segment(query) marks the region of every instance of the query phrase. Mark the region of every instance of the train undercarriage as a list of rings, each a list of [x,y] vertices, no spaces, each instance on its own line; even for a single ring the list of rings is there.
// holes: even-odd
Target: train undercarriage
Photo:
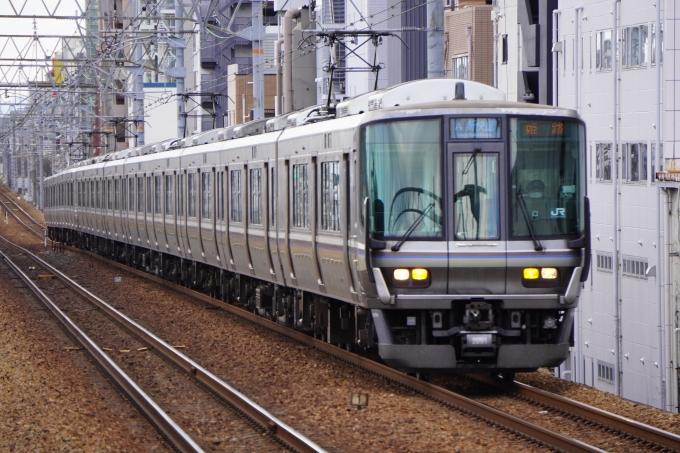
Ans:
[[[68,229],[49,228],[49,237],[53,240],[93,252],[115,261],[205,294],[224,302],[240,306],[270,320],[307,333],[318,339],[348,350],[379,356],[390,366],[422,376],[430,372],[499,372],[508,377],[516,371],[530,371],[542,366],[557,366],[564,360],[571,342],[571,310],[546,307],[539,309],[504,309],[501,301],[471,301],[455,304],[448,310],[409,310],[369,309],[309,292],[286,287],[176,256]]]

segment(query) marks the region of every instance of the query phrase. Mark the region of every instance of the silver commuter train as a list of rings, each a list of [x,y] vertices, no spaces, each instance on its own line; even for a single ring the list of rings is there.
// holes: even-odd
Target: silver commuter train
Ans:
[[[87,249],[232,302],[243,304],[257,313],[342,346],[377,351],[385,363],[408,372],[512,372],[559,365],[568,355],[574,310],[590,266],[589,214],[585,173],[585,126],[575,110],[506,101],[502,92],[475,82],[450,79],[433,79],[411,82],[338,103],[334,112],[315,107],[265,121],[261,120],[162,144],[144,146],[80,162],[46,180],[46,217],[50,237]]]

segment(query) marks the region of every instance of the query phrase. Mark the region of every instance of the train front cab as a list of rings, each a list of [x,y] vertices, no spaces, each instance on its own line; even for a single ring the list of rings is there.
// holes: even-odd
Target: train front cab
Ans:
[[[376,121],[361,129],[361,194],[370,223],[364,258],[367,271],[363,273],[362,286],[370,289],[366,302],[371,311],[381,358],[391,366],[408,371],[509,372],[559,365],[567,358],[572,326],[572,314],[589,264],[587,204],[585,188],[585,129],[575,114],[550,118],[534,114],[522,118],[491,113]]]

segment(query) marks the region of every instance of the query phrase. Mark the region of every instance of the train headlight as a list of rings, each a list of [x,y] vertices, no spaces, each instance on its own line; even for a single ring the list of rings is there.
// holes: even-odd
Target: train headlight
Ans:
[[[430,286],[431,280],[430,274],[428,269],[421,268],[407,269],[399,268],[393,270],[393,277],[392,284],[398,288],[426,288]]]
[[[556,268],[542,268],[541,271],[541,278],[546,279],[557,279],[558,275],[558,272]]]
[[[405,281],[409,280],[411,272],[407,269],[395,269],[393,273],[394,280],[399,281]]]
[[[419,281],[423,281],[428,279],[429,277],[429,273],[427,269],[420,268],[416,268],[411,271],[411,276],[413,280]]]
[[[523,278],[526,280],[534,280],[538,279],[540,274],[538,268],[525,268],[523,271]]]

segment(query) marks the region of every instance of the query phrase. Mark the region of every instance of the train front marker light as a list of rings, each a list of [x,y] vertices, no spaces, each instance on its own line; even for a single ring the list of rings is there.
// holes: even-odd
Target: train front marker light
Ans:
[[[527,280],[534,280],[539,278],[540,273],[538,268],[525,268],[523,271],[523,278]]]
[[[413,280],[421,281],[426,280],[429,278],[429,273],[427,269],[418,268],[411,270],[411,276]]]

